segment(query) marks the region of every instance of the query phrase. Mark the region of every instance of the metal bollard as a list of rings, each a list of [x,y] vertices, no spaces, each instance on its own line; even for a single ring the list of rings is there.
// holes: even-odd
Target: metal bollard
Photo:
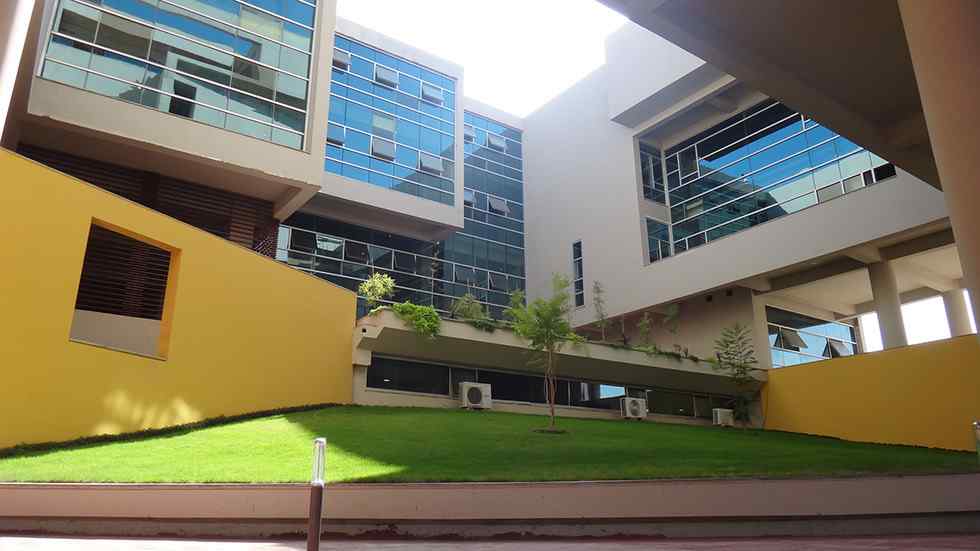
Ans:
[[[307,551],[318,551],[320,542],[324,486],[325,454],[326,438],[318,438],[314,440],[310,498]]]

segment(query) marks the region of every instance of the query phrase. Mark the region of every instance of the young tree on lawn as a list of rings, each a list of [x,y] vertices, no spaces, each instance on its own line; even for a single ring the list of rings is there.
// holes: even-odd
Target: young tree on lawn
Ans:
[[[728,376],[732,379],[736,389],[734,412],[736,419],[742,421],[749,421],[749,406],[756,392],[755,387],[756,380],[751,373],[756,370],[757,360],[755,356],[750,328],[737,322],[735,325],[724,329],[719,339],[715,341],[716,361],[714,368]]]
[[[606,331],[609,326],[611,321],[608,317],[605,308],[604,289],[601,283],[596,279],[593,284],[592,294],[594,310],[597,317],[595,324],[601,331],[601,341],[606,342]]]
[[[539,298],[526,305],[523,293],[516,290],[511,296],[511,303],[505,314],[512,322],[512,328],[515,334],[527,341],[530,347],[543,355],[545,370],[546,394],[550,415],[549,430],[554,430],[555,424],[556,373],[558,351],[568,342],[579,342],[583,339],[574,333],[568,318],[571,300],[569,289],[569,280],[564,275],[554,274],[552,280],[552,295],[548,298]]]

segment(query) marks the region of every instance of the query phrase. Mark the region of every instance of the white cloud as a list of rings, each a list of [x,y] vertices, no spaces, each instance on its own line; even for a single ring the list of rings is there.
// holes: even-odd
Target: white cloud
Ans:
[[[467,0],[339,0],[338,15],[376,31],[463,66],[465,70],[464,94],[517,116],[525,116],[600,66],[604,61],[604,43],[606,36],[625,22],[625,18],[593,0],[495,0],[491,2]]]

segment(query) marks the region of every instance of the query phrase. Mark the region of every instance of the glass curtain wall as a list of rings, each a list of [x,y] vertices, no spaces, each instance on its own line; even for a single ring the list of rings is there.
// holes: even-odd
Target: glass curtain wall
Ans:
[[[882,159],[807,117],[774,100],[767,100],[667,150],[665,158],[675,252],[680,252],[753,226],[846,194],[895,175],[894,167]]]
[[[855,331],[853,326],[837,322],[822,320],[796,313],[767,306],[768,336],[773,367],[777,368],[845,356],[854,355],[858,351]]]
[[[501,319],[512,291],[525,289],[524,221],[521,132],[486,118],[466,112],[464,200],[464,229],[439,242],[421,241],[301,213],[295,214],[279,228],[277,259],[353,290],[374,272],[388,273],[396,282],[395,303],[409,300],[416,304],[431,305],[444,313],[449,311],[454,299],[469,293],[484,305],[491,316]],[[365,305],[359,304],[359,315],[365,313]]]
[[[335,38],[325,170],[367,183],[449,205],[454,202],[456,84],[454,79],[407,60],[392,55],[338,34]]]
[[[59,0],[45,52],[41,77],[54,81],[296,149],[303,148],[307,125],[309,82],[316,9],[316,0]]]

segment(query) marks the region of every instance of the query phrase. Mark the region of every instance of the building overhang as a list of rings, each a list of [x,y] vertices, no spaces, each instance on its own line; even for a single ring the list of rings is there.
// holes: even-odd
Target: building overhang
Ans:
[[[354,334],[354,365],[370,366],[372,355],[397,357],[450,365],[535,373],[543,373],[543,365],[531,361],[536,353],[510,330],[500,329],[490,332],[479,330],[464,322],[443,320],[440,335],[433,339],[426,339],[419,336],[387,308],[358,320]],[[737,391],[730,378],[715,371],[709,363],[647,355],[642,352],[592,343],[566,345],[558,355],[557,372],[559,377],[623,385],[645,386],[728,395]],[[758,377],[761,382],[766,379],[766,373],[760,371]]]
[[[898,6],[894,0],[867,0],[859,3],[846,0],[806,0],[790,2],[779,0],[757,0],[753,2],[717,2],[710,0],[601,0],[639,24],[756,89],[782,101],[938,188],[939,181]]]

